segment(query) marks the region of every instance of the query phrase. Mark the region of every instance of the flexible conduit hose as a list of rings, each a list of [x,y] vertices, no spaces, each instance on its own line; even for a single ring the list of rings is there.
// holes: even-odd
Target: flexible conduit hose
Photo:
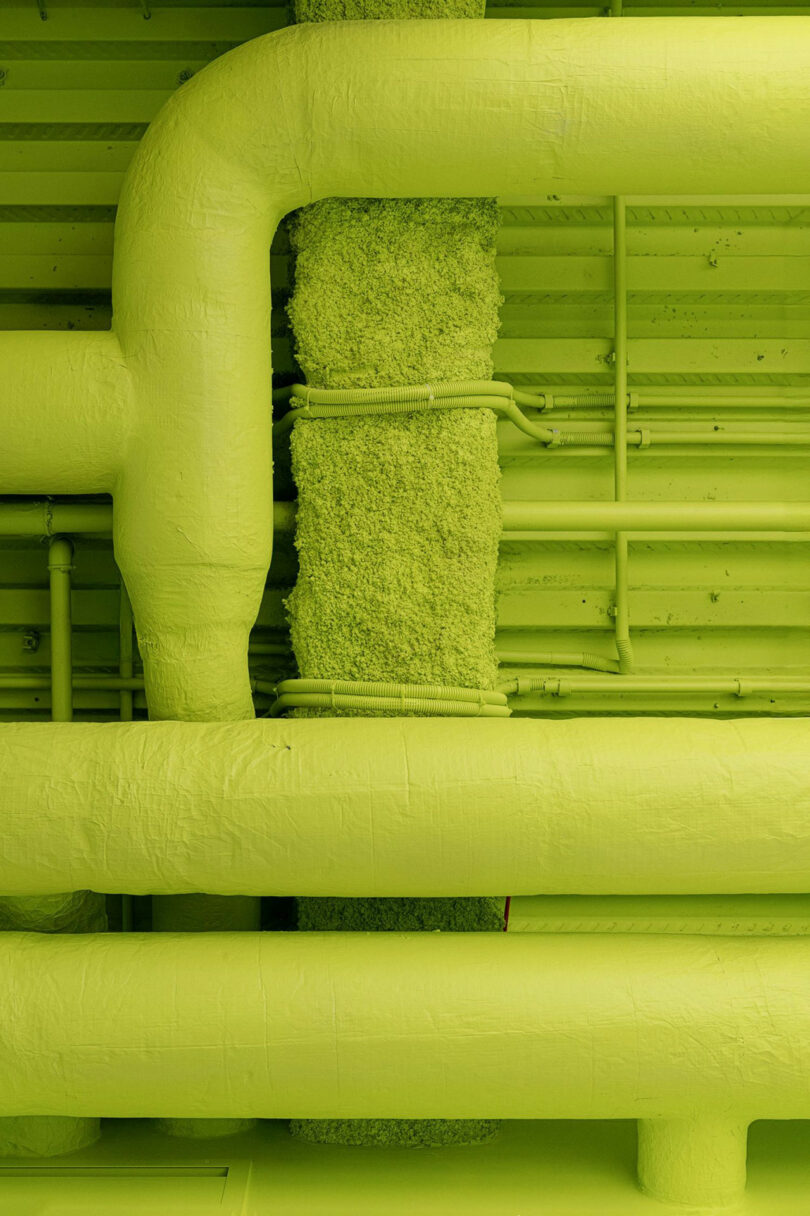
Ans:
[[[289,708],[317,708],[373,710],[433,716],[476,717],[510,717],[505,693],[448,686],[297,678],[283,681],[277,685],[277,699],[267,715],[274,718]],[[261,684],[257,682],[257,690],[265,691]]]
[[[521,405],[542,409],[547,405],[544,395],[529,394],[500,381],[458,381],[428,384],[361,389],[321,389],[295,383],[290,390],[291,409],[273,427],[276,434],[286,433],[298,420],[394,415],[436,410],[489,408],[507,418],[524,433],[550,446],[614,446],[614,435],[609,432],[562,432],[533,424],[520,409]],[[326,681],[312,681],[319,687],[303,688],[298,680],[296,689],[279,690],[279,697],[270,712],[273,717],[291,707],[406,709],[404,686],[390,685],[385,691],[361,692],[361,685],[346,686],[340,693]],[[617,638],[618,661],[585,652],[538,655],[532,661],[552,666],[575,666],[617,674],[632,667],[632,653],[623,639]],[[408,712],[449,713],[459,716],[482,716],[479,711],[437,708],[438,702],[430,699],[431,709],[419,704],[425,697],[416,692],[407,707]],[[454,690],[439,690],[446,704],[452,705]],[[391,703],[382,704],[379,697],[387,697]]]
[[[296,404],[273,427],[276,436],[284,435],[298,420],[397,415],[436,410],[489,408],[509,420],[524,433],[550,447],[615,447],[614,430],[565,430],[534,424],[519,407],[542,409],[586,404],[596,408],[616,404],[614,395],[594,394],[589,397],[554,398],[548,393],[531,394],[504,382],[471,381],[390,387],[383,389],[326,390],[299,385],[281,391],[280,396]],[[723,428],[699,433],[669,429],[652,431],[646,427],[626,431],[624,442],[629,447],[715,445],[762,446],[810,446],[810,432],[760,431],[735,431],[726,424]]]
[[[544,398],[514,390],[510,384],[493,381],[463,381],[359,390],[324,390],[296,384],[292,388],[291,402],[299,402],[273,427],[276,434],[285,433],[298,419],[322,419],[401,414],[440,410],[489,408],[509,419],[515,426],[530,437],[548,444],[554,444],[557,433],[550,428],[537,426],[521,411],[520,404],[540,409],[546,407]]]
[[[561,666],[582,667],[608,673],[619,674],[619,661],[588,652],[504,652],[499,654],[499,662],[517,665],[548,666],[553,667]]]

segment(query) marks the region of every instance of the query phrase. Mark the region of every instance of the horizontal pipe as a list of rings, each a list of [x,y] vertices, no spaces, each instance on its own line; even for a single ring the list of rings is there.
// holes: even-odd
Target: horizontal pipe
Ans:
[[[138,691],[144,689],[144,681],[142,677],[102,676],[80,676],[73,676],[72,684],[73,688],[81,690],[126,691]],[[20,673],[0,675],[0,689],[12,689],[30,691],[51,689],[51,680],[46,677]]]
[[[0,892],[23,895],[85,889],[136,894],[423,896],[558,894],[794,893],[810,889],[810,790],[806,779],[810,720],[801,718],[722,721],[656,718],[575,720],[341,719],[255,721],[238,723],[0,724],[0,821],[3,825]]]
[[[500,686],[509,697],[537,693],[560,696],[585,692],[613,693],[622,695],[642,693],[682,693],[744,696],[753,695],[810,695],[810,681],[796,678],[643,676],[606,679],[579,675],[573,677],[549,675],[544,677],[517,678],[505,681]],[[615,662],[591,654],[533,654],[529,652],[502,653],[501,664],[515,666],[533,665],[586,667],[615,672]],[[141,691],[144,687],[144,677],[98,676],[79,676],[72,679],[74,689],[98,691]],[[52,688],[49,677],[22,674],[0,675],[0,690],[43,691]],[[273,697],[277,696],[276,684],[254,677],[250,682],[254,692]],[[317,703],[329,707],[328,699]],[[488,716],[507,716],[497,713]]]
[[[762,396],[752,395],[747,397],[732,393],[725,394],[700,392],[692,394],[651,394],[635,390],[627,395],[628,407],[632,410],[648,408],[773,409],[799,409],[804,411],[810,408],[810,397],[793,395],[787,393]],[[532,395],[545,398],[546,408],[605,408],[612,405],[614,399],[612,393],[597,390],[579,393],[554,393],[539,387]]]
[[[113,506],[108,503],[55,503],[44,499],[28,502],[0,502],[0,536],[31,536],[74,535],[86,533],[106,535],[111,533],[113,525]],[[273,502],[273,521],[274,531],[280,533],[292,533],[295,527],[296,504],[292,502]]]
[[[87,494],[112,491],[135,415],[132,381],[115,332],[7,331],[0,333],[0,367],[2,371],[4,408],[0,417],[0,485],[6,494]]]
[[[609,678],[578,674],[573,675],[520,678],[504,682],[499,686],[510,695],[525,695],[529,693],[563,696],[579,693],[648,694],[689,694],[730,695],[742,698],[753,695],[810,696],[810,680],[797,678],[698,677],[670,676],[625,676]],[[527,660],[517,660],[519,666]]]
[[[622,531],[730,531],[810,531],[810,503],[753,502],[553,501],[509,501],[503,503],[503,528],[505,532],[527,532],[595,530]]]
[[[606,935],[320,933],[104,934],[57,938],[4,932],[0,937],[2,1035],[0,1039],[0,1115],[98,1115],[114,1117],[443,1117],[709,1119],[806,1118],[810,1113],[810,940]]]
[[[737,503],[698,502],[528,501],[508,501],[503,503],[503,527],[505,532],[599,532],[608,535],[614,531],[682,533],[705,532],[810,532],[810,503],[747,502]],[[0,536],[44,536],[56,534],[109,533],[113,510],[108,504],[52,504],[42,502],[32,505],[0,503]],[[291,533],[295,531],[296,502],[274,502],[273,507],[274,530],[279,533]]]
[[[112,505],[101,503],[56,503],[45,500],[33,500],[26,502],[0,502],[0,536],[31,536],[74,535],[86,533],[108,535],[112,529]]]

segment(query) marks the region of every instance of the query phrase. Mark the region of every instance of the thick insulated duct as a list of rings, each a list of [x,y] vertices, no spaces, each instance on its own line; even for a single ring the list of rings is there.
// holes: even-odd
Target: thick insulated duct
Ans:
[[[104,896],[89,890],[32,897],[0,896],[0,931],[33,931],[39,933],[82,933],[103,932],[108,928]],[[0,1157],[47,1157],[73,1152],[92,1144],[101,1135],[99,1118],[59,1116],[0,1117]]]
[[[0,1115],[85,1114],[140,1116],[618,1118],[730,1121],[735,1127],[757,1118],[788,1119],[810,1117],[810,944],[809,940],[605,935],[218,933],[50,937],[33,934],[1,934]]]
[[[810,889],[810,787],[807,780],[810,719],[723,721],[643,718],[569,720],[346,719],[236,723],[14,724],[0,725],[0,819],[3,825],[0,890],[14,895],[88,888],[107,892],[381,896],[613,893],[791,893]]]
[[[736,23],[717,18],[599,21],[473,21],[343,22],[297,26],[257,39],[216,60],[178,91],[151,126],[132,163],[119,206],[113,283],[115,327],[113,335],[8,333],[0,336],[5,412],[0,434],[0,483],[20,493],[113,489],[116,553],[134,603],[152,716],[224,719],[253,714],[246,664],[247,636],[258,609],[271,546],[269,241],[280,218],[295,207],[328,196],[492,196],[505,194],[810,192],[806,132],[810,127],[810,22],[806,17],[751,18]]]

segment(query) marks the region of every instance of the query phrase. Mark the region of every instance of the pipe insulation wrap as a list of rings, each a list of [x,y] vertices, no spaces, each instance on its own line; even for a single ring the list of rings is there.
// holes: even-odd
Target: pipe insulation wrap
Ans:
[[[89,891],[76,891],[29,897],[0,896],[0,931],[34,931],[47,934],[104,932],[108,928],[105,896]],[[101,1135],[98,1117],[79,1117],[60,1115],[12,1116],[0,1118],[0,1158],[14,1157],[37,1158],[52,1157],[78,1151],[94,1143]]]
[[[0,1038],[0,1114],[194,1117],[728,1119],[738,1124],[757,1118],[807,1118],[810,1113],[810,941],[803,939],[484,934],[214,933],[53,937],[29,934],[0,935],[2,1034]]]
[[[16,333],[2,338],[5,412],[0,447],[12,453],[16,493],[114,489],[116,556],[133,599],[152,716],[228,718],[252,716],[246,657],[248,632],[258,612],[272,541],[270,432],[270,291],[266,256],[274,228],[288,211],[324,197],[466,197],[557,194],[746,193],[764,183],[774,193],[810,193],[806,132],[810,127],[810,23],[805,17],[625,19],[620,21],[355,21],[303,24],[256,39],[215,60],[173,95],[142,140],[126,175],[118,213],[113,277],[114,331],[111,335]],[[104,409],[118,417],[122,401],[126,427],[101,422]],[[31,377],[58,355],[58,376]]]
[[[641,718],[566,720],[349,719],[223,723],[5,724],[0,726],[0,818],[3,824],[0,890],[10,895],[89,889],[109,892],[380,896],[537,894],[800,893],[810,888],[810,788],[807,781],[810,719],[724,721]]]

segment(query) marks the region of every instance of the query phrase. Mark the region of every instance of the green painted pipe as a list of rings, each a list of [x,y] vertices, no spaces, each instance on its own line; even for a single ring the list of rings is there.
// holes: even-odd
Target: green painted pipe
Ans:
[[[133,680],[134,664],[134,623],[130,601],[123,582],[119,590],[119,674],[122,680]],[[133,717],[133,692],[131,688],[121,687],[119,701],[120,720],[131,721]]]
[[[810,1116],[810,943],[806,939],[477,933],[105,934],[64,937],[10,933],[0,936],[2,1021],[0,1115],[100,1114],[111,1117],[463,1118],[468,1117],[702,1120],[739,1125],[757,1118],[790,1119]]]
[[[94,690],[126,692],[138,691],[144,689],[144,679],[137,677],[105,676],[74,676],[71,682],[73,688],[83,690]],[[0,688],[35,691],[51,689],[54,682],[47,677],[20,673],[11,675],[0,675]],[[62,716],[53,720],[64,721],[71,720]]]
[[[53,503],[46,500],[36,500],[26,503],[0,502],[0,536],[38,536],[73,535],[86,533],[109,534],[112,529],[112,506],[106,504],[84,503]]]
[[[563,696],[584,692],[609,692],[622,694],[660,693],[666,695],[689,693],[743,697],[751,695],[807,695],[810,691],[810,681],[790,678],[761,678],[709,676],[705,677],[657,676],[635,676],[609,680],[595,676],[579,675],[566,677],[557,676],[520,678],[500,684],[501,689],[512,695],[526,695],[533,692],[557,696]]]
[[[594,530],[646,532],[697,532],[716,531],[733,532],[767,530],[773,532],[810,532],[810,502],[678,502],[552,501],[538,502],[513,500],[503,503],[503,527],[505,532],[587,531]]]
[[[0,443],[0,485],[19,493],[112,491],[115,498],[115,553],[132,596],[152,716],[230,718],[253,714],[246,661],[248,632],[257,615],[270,555],[270,292],[265,255],[279,218],[298,206],[323,197],[477,197],[510,194],[745,193],[757,180],[784,194],[810,191],[810,167],[804,134],[810,125],[810,32],[803,18],[750,18],[741,23],[715,19],[624,19],[620,22],[445,21],[438,40],[435,21],[306,23],[254,40],[216,60],[173,95],[142,140],[125,180],[118,213],[113,284],[115,329],[112,333],[6,333],[0,336],[5,408]]]
[[[699,390],[693,394],[653,395],[637,389],[628,394],[628,407],[631,411],[646,408],[666,408],[757,409],[795,409],[806,411],[810,406],[810,398],[796,394],[794,390],[764,395],[743,396],[733,390],[729,394],[712,394]],[[555,393],[540,386],[531,394],[545,399],[545,409],[613,406],[614,397],[612,393],[596,390],[586,391],[579,393]]]
[[[627,272],[626,202],[623,196],[617,195],[613,199],[614,375],[614,425],[613,448],[614,472],[614,497],[617,503],[625,502],[627,495],[627,375],[628,351]],[[615,598],[611,608],[614,619],[615,642],[619,673],[624,674],[632,672],[634,663],[629,621],[629,551],[626,533],[618,532],[614,539],[614,564]]]
[[[0,890],[20,895],[78,889],[143,894],[210,893],[226,895],[452,896],[518,894],[803,892],[810,888],[810,795],[806,778],[810,719],[695,720],[691,719],[340,719],[238,723],[0,724],[2,852]]]
[[[71,603],[71,573],[73,569],[73,546],[67,538],[57,537],[50,542],[48,561],[50,603],[51,687],[51,716],[54,721],[69,722],[73,716],[72,685],[72,626]]]
[[[513,500],[503,503],[504,532],[574,532],[591,531],[608,537],[618,528],[640,534],[652,532],[679,533],[685,538],[694,532],[748,532],[751,540],[761,531],[763,541],[773,541],[779,532],[810,532],[810,503],[758,502],[624,502],[619,508],[611,501],[565,501],[529,502]],[[110,531],[111,515],[109,507],[86,504],[69,505],[40,503],[35,509],[0,502],[0,536],[41,536],[53,534],[48,524],[48,507],[53,511],[53,530],[62,534],[105,533]],[[276,501],[273,505],[274,531],[291,534],[295,528],[296,503]],[[256,644],[250,644],[256,653],[266,653]]]
[[[102,503],[67,503],[35,500],[28,503],[10,502],[0,502],[0,536],[42,536],[91,534],[110,535],[113,525],[113,505]],[[273,502],[273,528],[275,533],[292,533],[295,529],[295,502]]]

